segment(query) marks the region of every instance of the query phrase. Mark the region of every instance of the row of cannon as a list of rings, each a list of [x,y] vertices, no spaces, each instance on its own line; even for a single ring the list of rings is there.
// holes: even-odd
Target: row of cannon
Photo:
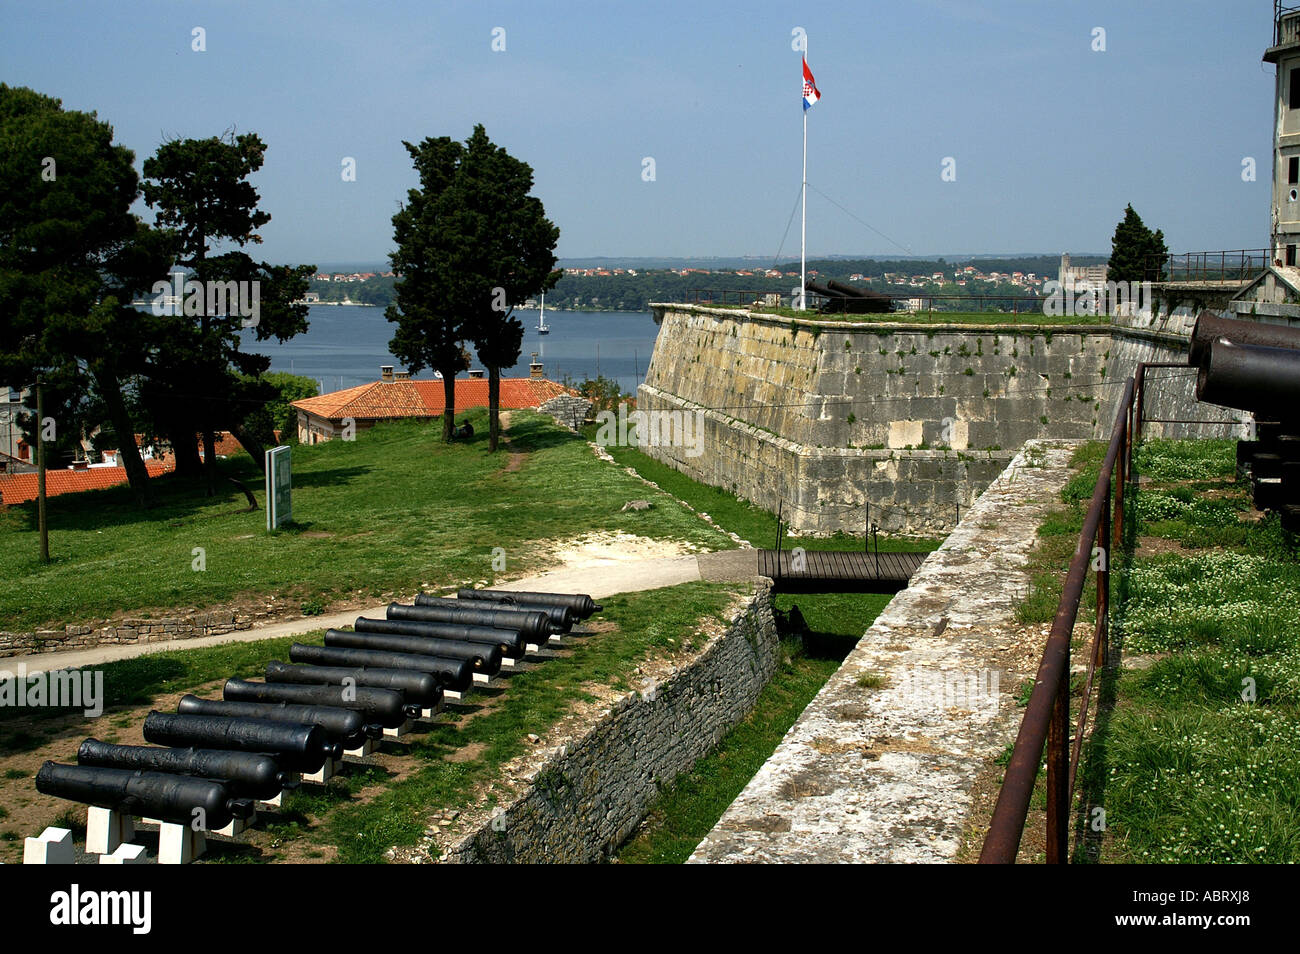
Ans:
[[[352,630],[328,629],[322,645],[292,644],[288,661],[269,660],[263,682],[234,678],[225,681],[220,701],[183,695],[174,713],[150,711],[142,728],[147,745],[120,745],[88,737],[78,748],[76,764],[45,763],[36,775],[36,788],[42,793],[82,803],[121,818],[145,818],[201,831],[235,831],[238,823],[254,817],[258,802],[273,802],[302,779],[324,781],[344,754],[365,755],[380,737],[403,734],[413,720],[433,717],[449,694],[459,697],[555,637],[564,635],[601,608],[588,595],[461,589],[455,599],[418,594],[413,604],[390,603],[383,619],[358,617]],[[112,851],[113,839],[90,850]]]
[[[1255,417],[1255,439],[1238,441],[1237,466],[1250,472],[1253,504],[1257,509],[1277,511],[1284,529],[1300,533],[1300,327],[1224,318],[1205,312],[1198,317],[1192,335],[1187,363],[1197,369],[1196,398],[1204,402],[1248,412]]]

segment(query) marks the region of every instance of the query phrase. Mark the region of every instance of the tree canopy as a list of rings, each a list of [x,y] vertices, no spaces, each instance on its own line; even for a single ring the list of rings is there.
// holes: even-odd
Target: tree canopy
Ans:
[[[1123,219],[1117,224],[1112,241],[1112,253],[1108,264],[1107,279],[1113,282],[1132,282],[1159,281],[1163,279],[1168,250],[1165,245],[1162,231],[1151,232],[1130,204],[1126,208]]]

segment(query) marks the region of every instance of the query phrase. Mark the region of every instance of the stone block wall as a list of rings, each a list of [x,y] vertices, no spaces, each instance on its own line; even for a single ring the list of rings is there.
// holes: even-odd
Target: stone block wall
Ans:
[[[622,696],[581,739],[567,744],[540,769],[528,790],[493,819],[456,843],[441,860],[454,863],[585,863],[607,858],[635,829],[666,785],[716,747],[726,732],[745,717],[772,676],[779,659],[779,641],[770,601],[770,581],[760,579],[756,590],[722,635],[714,637],[697,657],[649,692]]]
[[[253,616],[231,611],[218,610],[187,615],[157,618],[128,618],[114,624],[97,627],[70,624],[63,628],[24,633],[0,632],[0,657],[75,650],[104,645],[158,642],[194,638],[250,629],[255,621]]]
[[[1128,318],[1111,325],[910,324],[896,321],[848,322],[812,318],[795,320],[703,306],[655,305],[661,329],[645,382],[638,391],[638,409],[696,413],[705,434],[699,447],[651,446],[647,452],[705,483],[723,487],[770,510],[788,511],[792,528],[800,532],[861,531],[868,503],[882,529],[932,534],[949,530],[958,507],[968,507],[1027,440],[1108,438],[1125,382],[1140,361],[1184,361],[1192,318],[1178,313],[1150,323]],[[1233,419],[1232,413],[1195,402],[1191,370],[1153,370],[1146,416],[1188,419]],[[1150,436],[1225,436],[1228,428],[1153,424]]]

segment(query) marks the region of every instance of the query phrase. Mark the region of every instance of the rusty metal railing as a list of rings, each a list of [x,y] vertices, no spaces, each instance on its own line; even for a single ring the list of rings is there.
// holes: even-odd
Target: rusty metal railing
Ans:
[[[1127,381],[1117,411],[1111,437],[1070,565],[1031,695],[1015,743],[980,856],[979,863],[1015,863],[1046,743],[1047,751],[1047,863],[1066,863],[1069,849],[1069,813],[1088,720],[1094,678],[1098,667],[1106,665],[1108,654],[1111,553],[1118,549],[1123,538],[1125,486],[1131,476],[1138,416],[1135,399],[1136,376]],[[1096,563],[1097,609],[1082,700],[1072,748],[1070,744],[1070,647],[1088,572],[1098,554],[1093,545],[1099,547],[1101,559]]]

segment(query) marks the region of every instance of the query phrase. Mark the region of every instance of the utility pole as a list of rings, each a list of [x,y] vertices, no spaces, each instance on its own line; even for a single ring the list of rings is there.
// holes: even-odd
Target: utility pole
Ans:
[[[50,563],[46,509],[46,465],[44,441],[44,403],[42,382],[39,376],[36,382],[37,408],[36,434],[37,444],[38,488],[38,522],[40,541],[40,558],[42,563]]]

